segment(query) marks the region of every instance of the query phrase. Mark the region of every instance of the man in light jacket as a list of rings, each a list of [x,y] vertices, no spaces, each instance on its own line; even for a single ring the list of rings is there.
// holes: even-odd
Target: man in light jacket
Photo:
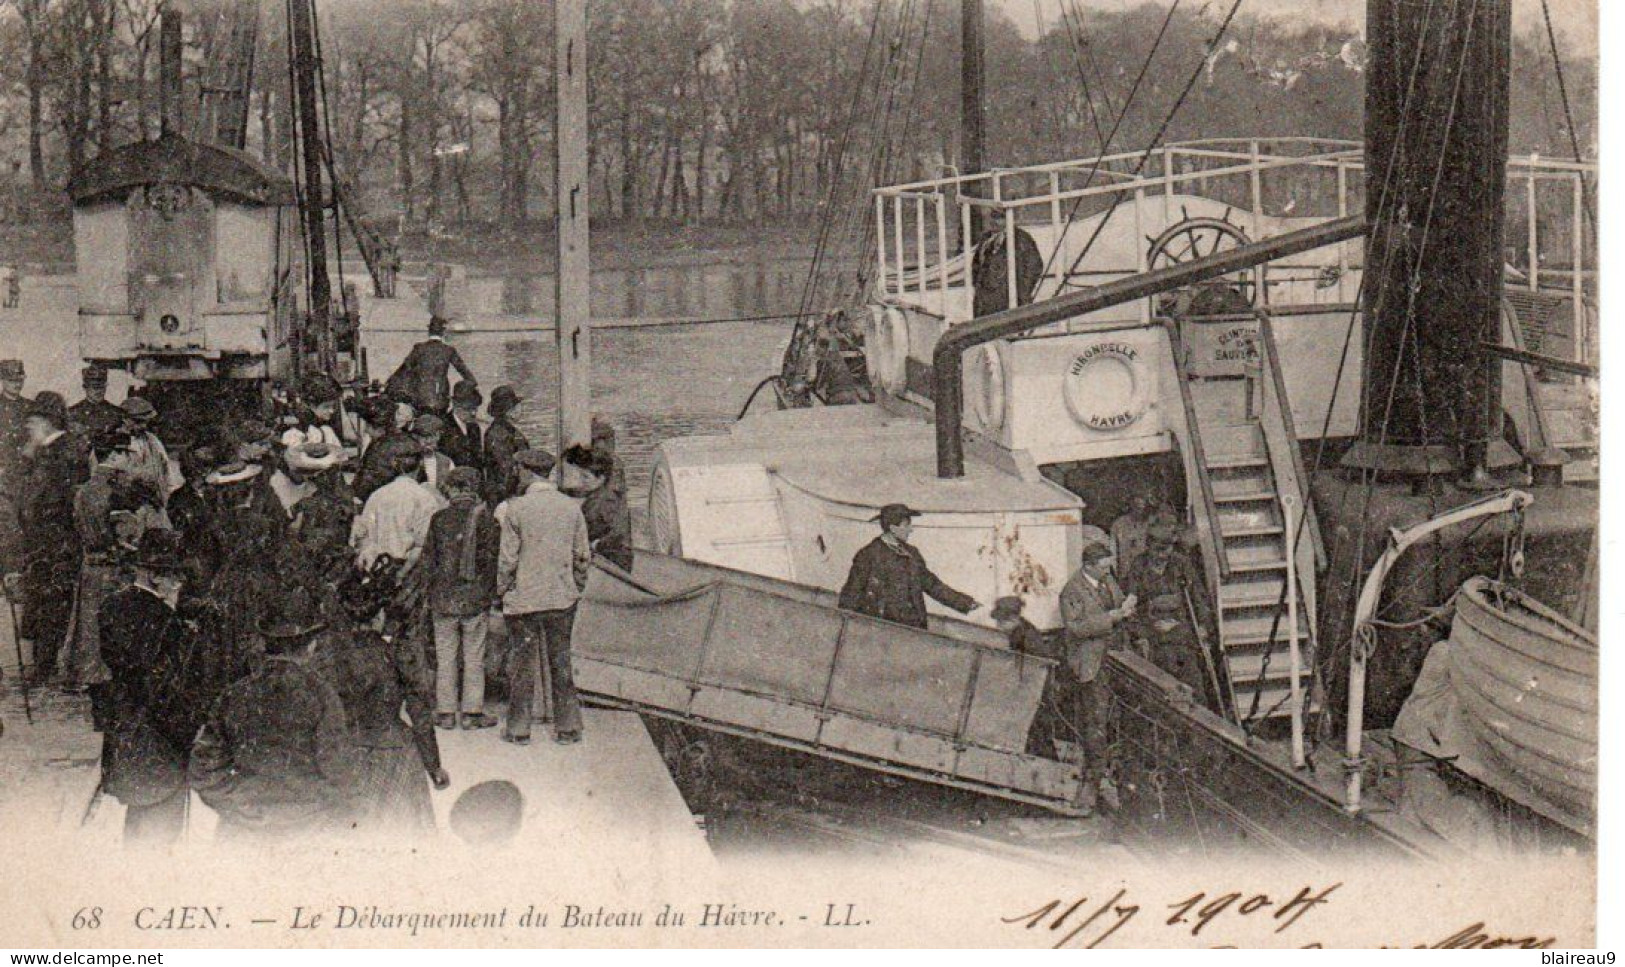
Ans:
[[[586,523],[578,503],[558,490],[550,480],[556,459],[545,451],[530,448],[515,455],[522,493],[497,508],[501,534],[497,585],[508,627],[516,639],[509,672],[510,705],[503,740],[522,745],[529,744],[534,682],[529,670],[540,648],[544,648],[553,701],[555,742],[568,745],[580,741],[582,721],[571,669],[571,633],[578,600],[586,584],[591,555]]]
[[[1091,812],[1100,796],[1104,796],[1109,807],[1115,808],[1116,792],[1107,775],[1107,721],[1111,700],[1098,676],[1106,651],[1122,645],[1122,626],[1137,613],[1134,595],[1125,596],[1108,566],[1112,555],[1108,537],[1094,529],[1084,537],[1081,568],[1068,580],[1059,597],[1066,641],[1065,665],[1066,691],[1072,692],[1073,723],[1085,757],[1083,785],[1078,805]]]

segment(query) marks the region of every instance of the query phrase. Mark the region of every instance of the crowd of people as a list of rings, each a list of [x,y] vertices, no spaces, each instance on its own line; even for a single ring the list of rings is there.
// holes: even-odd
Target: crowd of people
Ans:
[[[570,745],[582,739],[582,720],[571,674],[570,631],[594,553],[610,566],[631,569],[630,517],[611,424],[595,418],[591,445],[570,446],[559,457],[531,444],[514,420],[522,401],[513,387],[497,386],[488,401],[435,318],[429,332],[384,387],[345,387],[321,373],[277,389],[269,418],[214,418],[204,427],[162,421],[152,401],[135,390],[118,406],[107,401],[107,371],[93,365],[83,371],[84,400],[71,407],[55,392],[26,397],[22,363],[0,359],[0,565],[28,686],[88,694],[92,726],[103,735],[101,792],[126,805],[125,842],[165,848],[182,834],[191,791],[219,815],[217,841],[260,842],[329,835],[411,834],[432,832],[431,789],[451,782],[439,753],[436,730],[501,728],[503,740],[527,745],[534,720],[551,722],[555,741]],[[493,610],[507,627],[509,708],[505,723],[486,711],[486,643]]]
[[[1149,494],[1136,494],[1108,531],[1090,524],[1082,527],[1080,565],[1060,591],[1061,630],[1046,635],[1023,617],[1025,602],[1017,595],[999,597],[989,614],[1014,651],[1056,660],[1029,737],[1028,752],[1040,756],[1077,755],[1085,774],[1079,808],[1090,813],[1101,803],[1116,809],[1118,796],[1111,774],[1111,698],[1099,673],[1108,650],[1129,648],[1171,673],[1200,697],[1208,693],[1202,634],[1211,619],[1201,576],[1190,558],[1195,539],[1172,510]],[[904,504],[890,504],[874,518],[882,533],[857,552],[838,600],[843,609],[914,627],[928,627],[927,596],[963,615],[983,606],[974,597],[951,588],[931,571],[921,552],[910,541],[916,511]]]

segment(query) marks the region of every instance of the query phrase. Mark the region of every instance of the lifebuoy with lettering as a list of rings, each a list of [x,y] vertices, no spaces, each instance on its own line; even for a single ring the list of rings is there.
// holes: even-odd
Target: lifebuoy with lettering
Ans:
[[[1149,405],[1150,387],[1142,351],[1126,341],[1107,339],[1092,344],[1077,352],[1068,365],[1063,378],[1063,393],[1068,410],[1077,421],[1091,429],[1102,432],[1114,432],[1131,426],[1139,420]]]

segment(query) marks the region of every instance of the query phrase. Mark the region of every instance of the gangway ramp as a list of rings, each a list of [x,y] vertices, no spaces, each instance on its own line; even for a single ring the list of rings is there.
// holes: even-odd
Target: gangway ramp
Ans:
[[[614,705],[886,772],[1070,812],[1083,782],[1080,767],[1024,752],[1054,662],[1010,651],[996,631],[933,615],[929,629],[917,629],[842,611],[831,592],[679,558],[640,551],[632,576],[596,569],[577,615],[573,657],[578,687]]]

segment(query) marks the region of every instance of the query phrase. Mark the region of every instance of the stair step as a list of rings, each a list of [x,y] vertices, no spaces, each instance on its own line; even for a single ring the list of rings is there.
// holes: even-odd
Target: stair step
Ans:
[[[1222,621],[1221,644],[1227,651],[1236,647],[1270,643],[1270,629],[1275,628],[1274,645],[1286,647],[1290,629],[1285,614],[1280,614],[1278,621],[1276,615]],[[1299,631],[1300,645],[1310,639],[1310,630],[1307,626],[1305,616],[1300,608],[1299,619]]]
[[[1268,682],[1263,689],[1244,688],[1240,683],[1233,683],[1238,715],[1244,719],[1281,718],[1291,716],[1290,687],[1283,681],[1278,683]],[[1317,708],[1306,689],[1303,696],[1305,711],[1312,712]],[[1255,693],[1258,697],[1256,704],[1257,713],[1253,714]]]
[[[1281,601],[1285,582],[1284,577],[1257,581],[1233,582],[1221,587],[1220,598],[1222,606],[1230,608],[1274,606]]]
[[[1229,570],[1232,575],[1264,573],[1282,571],[1286,569],[1286,561],[1280,558],[1239,561],[1232,559],[1229,563]]]
[[[1262,684],[1289,681],[1291,676],[1290,657],[1287,649],[1281,649],[1274,652],[1229,656],[1226,663],[1234,685],[1239,689],[1243,684],[1254,688],[1258,687],[1261,671],[1264,676]],[[1300,681],[1312,677],[1313,668],[1306,655],[1301,660],[1299,672]],[[1265,665],[1266,654],[1269,658],[1267,669]]]
[[[1238,538],[1252,538],[1282,535],[1285,529],[1279,523],[1257,524],[1250,524],[1242,526],[1226,526],[1226,522],[1221,519],[1221,534],[1225,539]]]
[[[1246,490],[1238,488],[1234,490],[1224,490],[1214,487],[1214,502],[1219,505],[1242,504],[1269,501],[1275,501],[1278,497],[1274,491],[1265,487]]]
[[[1259,467],[1268,467],[1268,458],[1265,454],[1231,453],[1215,454],[1209,453],[1206,459],[1206,465],[1209,470],[1226,470]]]

